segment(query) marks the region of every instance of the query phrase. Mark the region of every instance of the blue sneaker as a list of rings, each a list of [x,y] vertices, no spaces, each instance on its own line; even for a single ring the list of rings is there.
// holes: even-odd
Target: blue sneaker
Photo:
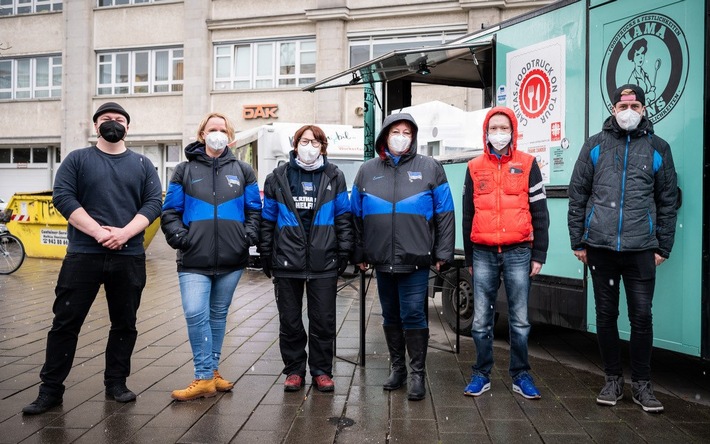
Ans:
[[[464,395],[469,396],[478,396],[490,389],[490,379],[484,376],[476,374],[472,376],[471,381],[467,386],[464,391]]]
[[[535,385],[533,379],[528,373],[522,373],[514,379],[512,387],[513,391],[528,399],[540,399],[541,395],[539,391]]]

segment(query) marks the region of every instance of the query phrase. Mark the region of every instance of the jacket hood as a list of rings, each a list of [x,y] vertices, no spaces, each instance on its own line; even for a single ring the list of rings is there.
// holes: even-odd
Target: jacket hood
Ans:
[[[412,142],[408,151],[401,156],[413,156],[417,154],[417,141],[418,127],[413,117],[407,113],[398,113],[396,114],[392,114],[384,120],[380,131],[375,142],[375,150],[381,159],[386,159],[387,140],[390,127],[394,124],[401,121],[406,121],[410,123],[412,127]]]
[[[497,106],[490,109],[485,118],[483,124],[483,139],[484,153],[488,155],[493,155],[487,139],[487,130],[491,117],[497,114],[503,114],[507,116],[511,122],[512,130],[511,139],[508,154],[502,157],[507,158],[512,156],[513,152],[517,151],[518,127],[518,122],[513,110],[507,107],[501,106]]]
[[[205,151],[205,144],[202,142],[196,141],[191,143],[184,148],[184,152],[186,157],[188,161],[194,160],[198,160],[211,161],[212,158],[207,155]],[[231,160],[236,159],[230,149],[226,148],[218,158],[220,163]]]
[[[626,131],[619,126],[614,115],[611,115],[604,121],[602,129],[613,133],[616,138],[622,138],[629,134],[634,138],[649,134],[654,134],[653,123],[644,115],[636,128],[630,131]]]

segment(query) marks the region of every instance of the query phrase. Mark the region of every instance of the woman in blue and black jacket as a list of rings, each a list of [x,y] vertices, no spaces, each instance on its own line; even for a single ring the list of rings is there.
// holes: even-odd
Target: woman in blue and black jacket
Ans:
[[[307,361],[314,385],[319,391],[328,392],[335,390],[332,379],[333,343],[335,336],[335,304],[338,276],[345,271],[352,248],[352,234],[349,202],[344,174],[327,160],[327,138],[322,129],[312,124],[300,128],[294,135],[290,161],[277,167],[266,179],[264,187],[264,207],[262,213],[260,251],[264,273],[270,278],[273,274],[280,321],[280,348],[285,367],[283,371],[287,376],[284,386],[284,391],[297,391],[303,388]],[[306,291],[309,325],[309,331],[307,336],[302,321],[302,309],[304,286]],[[305,351],[307,341],[309,351]]]
[[[234,130],[226,116],[212,112],[201,121],[196,140],[185,148],[187,160],[176,167],[166,194],[161,221],[161,227],[169,245],[177,250],[177,267],[183,306],[194,361],[195,379],[186,389],[172,391],[172,398],[182,401],[213,396],[219,391],[230,391],[234,384],[222,378],[218,370],[228,311],[237,285],[249,258],[249,247],[257,243],[261,209],[261,202],[255,173],[249,164],[237,159],[227,147],[228,141],[234,139]]]
[[[455,229],[453,200],[445,172],[441,164],[431,157],[417,154],[417,125],[410,114],[400,113],[387,117],[375,142],[377,157],[364,163],[359,170],[352,189],[351,204],[356,240],[353,261],[363,270],[372,264],[376,271],[379,298],[382,307],[383,327],[390,355],[391,374],[383,386],[384,390],[397,390],[405,384],[407,377],[405,349],[409,354],[412,373],[408,393],[408,400],[422,400],[425,396],[425,364],[429,333],[425,309],[430,266],[442,272],[453,261]]]

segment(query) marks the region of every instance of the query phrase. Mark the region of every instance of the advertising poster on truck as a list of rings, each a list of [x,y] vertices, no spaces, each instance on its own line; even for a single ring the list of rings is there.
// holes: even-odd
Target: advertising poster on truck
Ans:
[[[507,106],[514,110],[519,123],[518,149],[535,157],[543,176],[543,183],[550,183],[552,153],[559,150],[564,131],[565,95],[565,37],[557,37],[510,52],[506,56],[507,74],[508,82],[507,89],[510,93]]]

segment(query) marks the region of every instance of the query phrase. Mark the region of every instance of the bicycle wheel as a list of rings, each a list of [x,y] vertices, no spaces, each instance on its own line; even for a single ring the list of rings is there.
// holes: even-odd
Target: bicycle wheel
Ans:
[[[23,263],[25,255],[24,247],[21,241],[13,235],[5,233],[5,234],[0,235],[0,274],[10,274],[16,271]]]

